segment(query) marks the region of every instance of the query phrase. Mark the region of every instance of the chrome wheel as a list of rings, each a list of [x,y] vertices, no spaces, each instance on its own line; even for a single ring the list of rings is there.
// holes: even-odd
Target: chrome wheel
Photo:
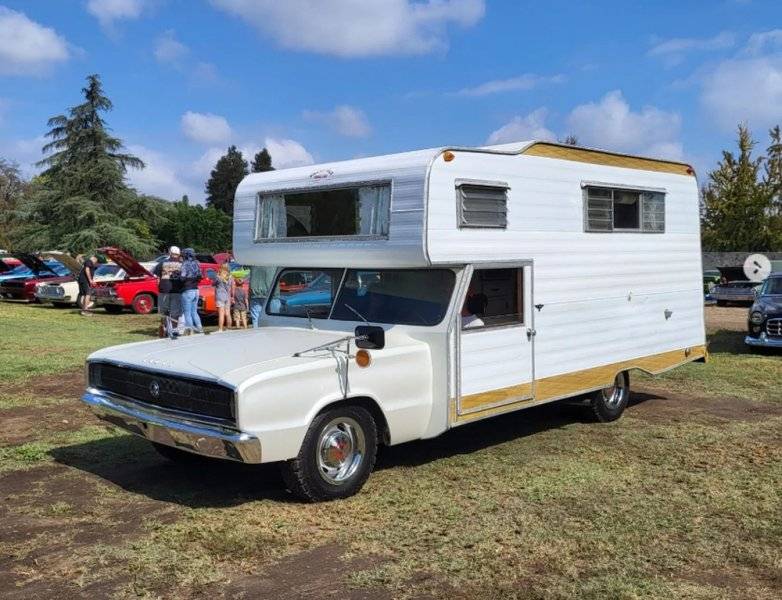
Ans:
[[[626,377],[621,373],[616,376],[613,385],[602,389],[601,392],[603,400],[606,406],[611,409],[617,408],[623,401],[628,389],[628,382]]]
[[[329,421],[321,431],[317,446],[317,461],[318,471],[323,479],[328,483],[334,485],[339,485],[349,480],[357,471],[361,465],[366,454],[366,440],[364,432],[360,425],[353,419],[349,417],[339,417]]]

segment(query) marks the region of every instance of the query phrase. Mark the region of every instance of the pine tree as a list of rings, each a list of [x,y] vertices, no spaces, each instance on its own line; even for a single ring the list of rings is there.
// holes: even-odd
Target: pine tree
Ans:
[[[765,157],[753,157],[752,153],[756,144],[746,126],[740,125],[738,129],[738,157],[729,151],[723,151],[723,157],[717,168],[709,174],[709,181],[702,193],[702,205],[703,247],[713,251],[762,251],[774,249],[774,235],[770,218],[772,198],[768,187],[759,178]]]
[[[218,160],[215,167],[211,172],[210,177],[206,185],[206,205],[220,210],[229,215],[233,216],[234,198],[237,186],[248,173],[248,164],[238,149],[233,145],[228,148],[227,153]]]
[[[144,168],[143,162],[134,156],[122,152],[122,141],[110,135],[101,114],[113,108],[111,101],[104,95],[99,76],[91,75],[82,91],[85,101],[69,110],[67,115],[58,115],[49,120],[50,131],[46,134],[52,141],[44,146],[43,152],[52,152],[38,164],[47,167],[32,183],[32,194],[20,207],[18,213],[23,224],[14,234],[16,247],[22,250],[58,249],[83,254],[103,245],[116,245],[133,253],[144,254],[151,252],[155,245],[144,208],[148,203],[125,184],[124,177],[127,168]]]
[[[265,172],[275,170],[272,164],[272,159],[270,154],[265,147],[262,150],[255,154],[251,167],[251,172],[255,173],[258,172]]]

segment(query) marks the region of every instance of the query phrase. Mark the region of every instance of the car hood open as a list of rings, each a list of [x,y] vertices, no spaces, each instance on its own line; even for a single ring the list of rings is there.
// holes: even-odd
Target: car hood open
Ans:
[[[99,249],[99,252],[107,256],[122,268],[128,277],[138,277],[151,276],[153,275],[135,259],[131,255],[124,251],[114,247],[106,247]]]
[[[25,253],[22,253],[15,256],[36,275],[43,273],[51,273],[58,277],[59,275],[56,271],[35,255]]]
[[[65,253],[61,252],[45,252],[40,255],[46,258],[56,260],[62,264],[67,268],[76,276],[81,271],[81,264],[76,259]]]

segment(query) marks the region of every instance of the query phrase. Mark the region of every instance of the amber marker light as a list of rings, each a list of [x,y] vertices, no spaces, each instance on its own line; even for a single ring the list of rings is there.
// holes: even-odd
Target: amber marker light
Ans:
[[[364,368],[370,366],[372,361],[370,353],[366,349],[362,349],[356,352],[355,359],[356,363],[359,367]]]
[[[449,151],[445,151],[443,154],[444,161],[446,162],[450,162],[455,158],[455,154],[453,152]]]

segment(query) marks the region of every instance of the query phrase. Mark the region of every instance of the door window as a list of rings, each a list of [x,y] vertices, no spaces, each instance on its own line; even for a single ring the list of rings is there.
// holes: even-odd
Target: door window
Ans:
[[[463,330],[472,330],[523,324],[524,320],[523,307],[523,267],[499,268],[476,269],[473,274],[461,312]]]

